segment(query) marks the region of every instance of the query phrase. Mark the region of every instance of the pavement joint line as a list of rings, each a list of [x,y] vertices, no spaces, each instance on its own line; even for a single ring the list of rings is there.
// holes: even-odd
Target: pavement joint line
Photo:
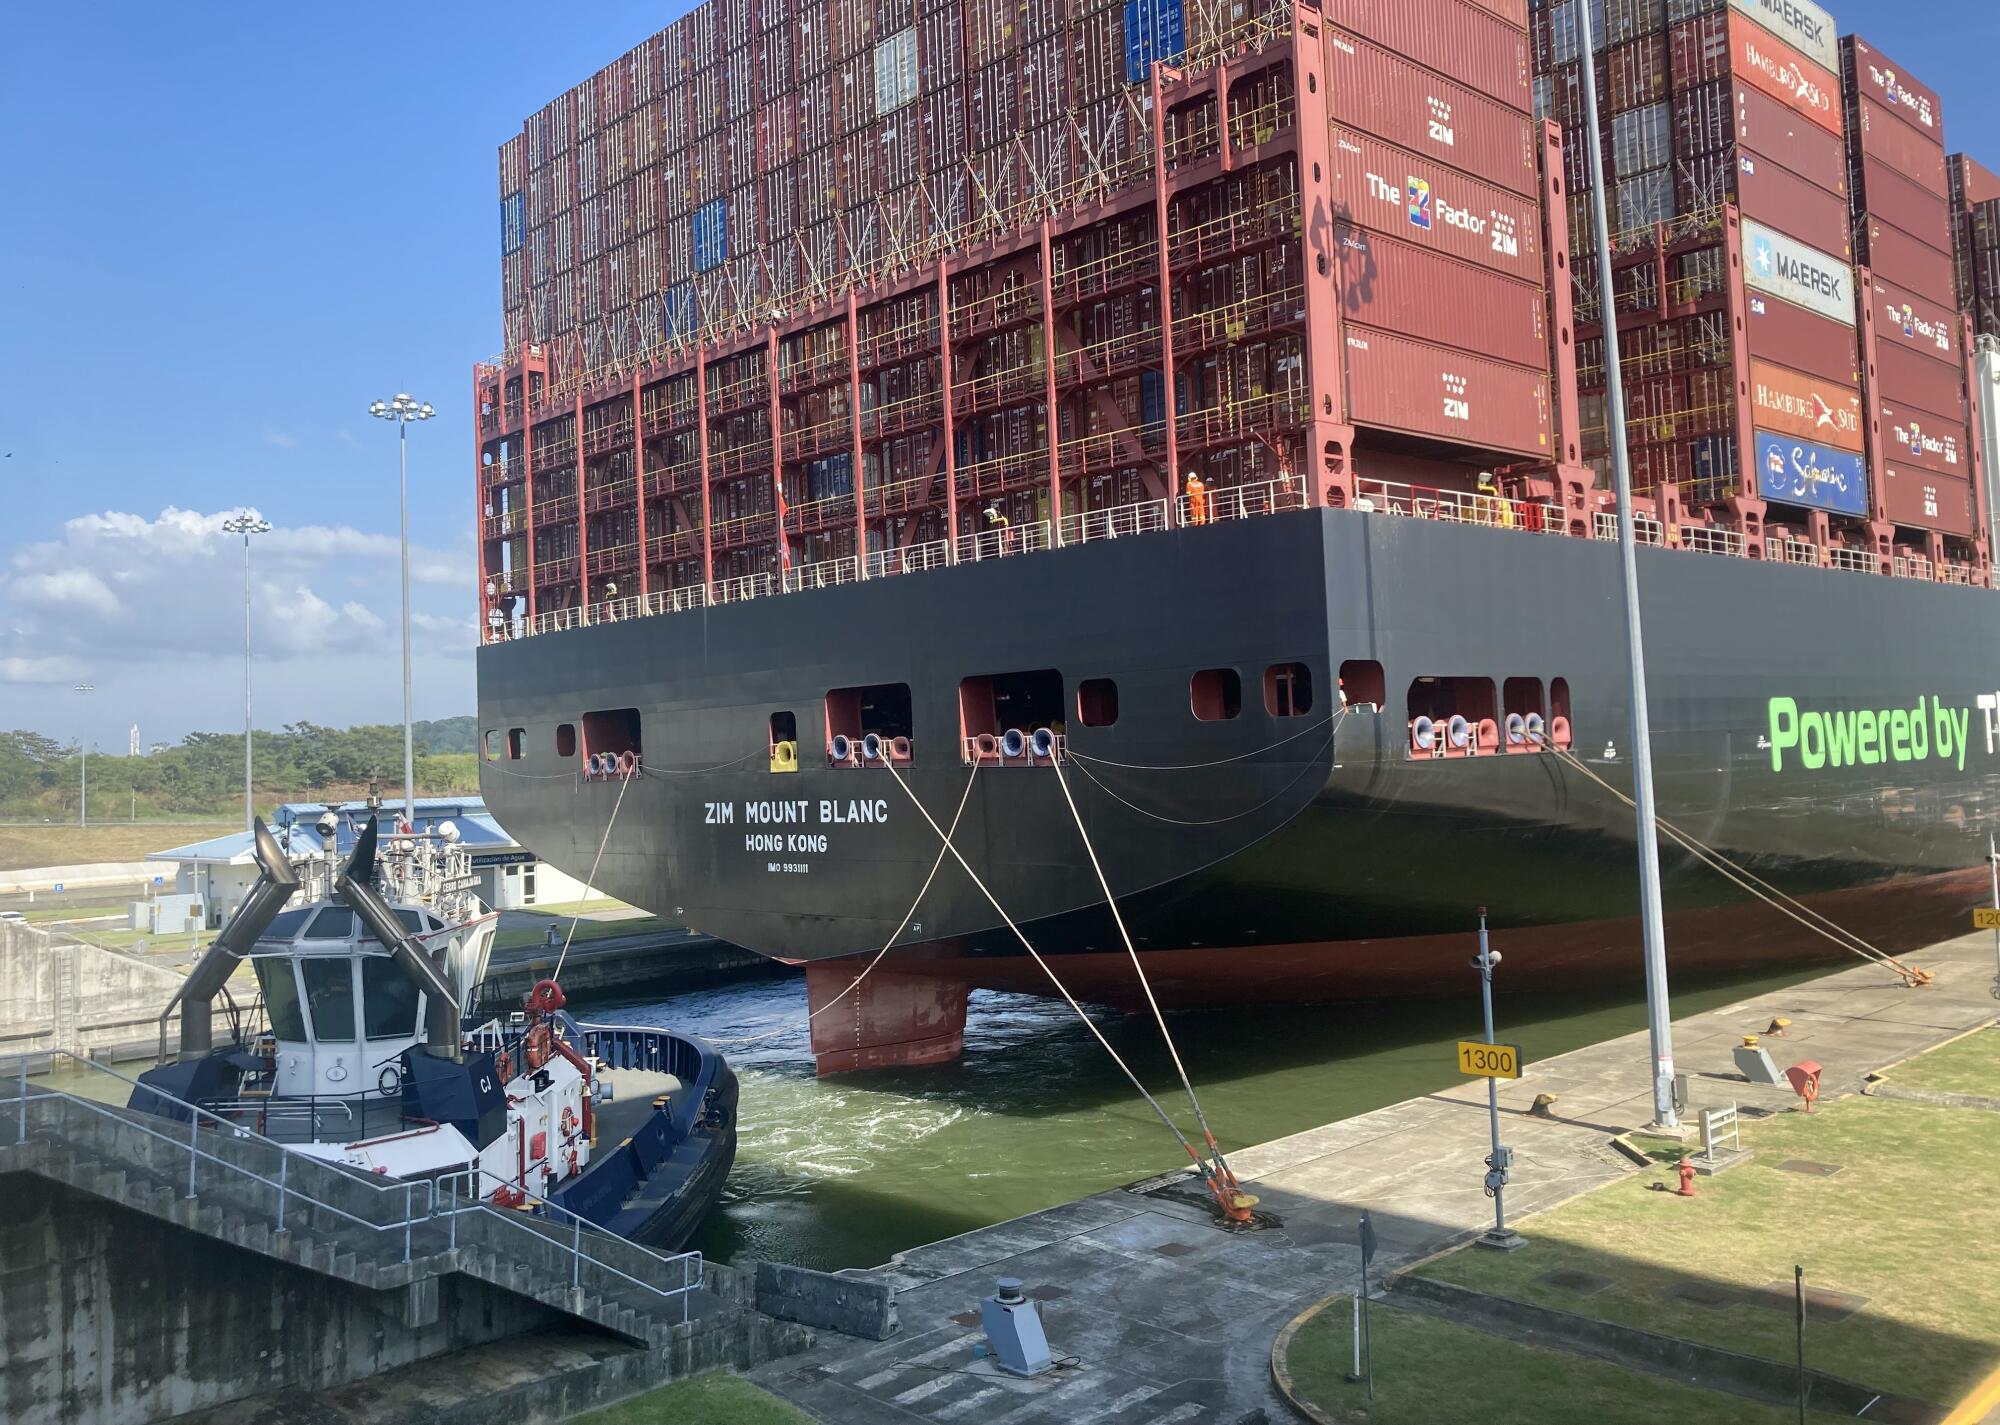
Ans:
[[[985,1387],[973,1395],[932,1412],[933,1418],[942,1421],[952,1420],[969,1413],[977,1407],[1005,1394],[999,1387]]]
[[[929,1380],[907,1389],[890,1398],[892,1404],[907,1406],[940,1393],[957,1383],[957,1372],[944,1372]]]
[[[1119,1413],[1131,1406],[1152,1398],[1162,1393],[1168,1387],[1162,1386],[1142,1386],[1129,1391],[1104,1405],[1074,1417],[1070,1425],[1090,1425],[1094,1422]]]

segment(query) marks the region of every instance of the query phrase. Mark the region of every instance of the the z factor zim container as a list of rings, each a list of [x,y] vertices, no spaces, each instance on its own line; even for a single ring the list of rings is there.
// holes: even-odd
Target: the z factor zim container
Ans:
[[[1858,36],[1850,35],[1841,40],[1848,83],[1856,97],[1868,99],[1895,115],[1942,149],[1943,125],[1941,101],[1933,90],[1913,79],[1904,68],[1889,59]]]
[[[1891,523],[1912,528],[1930,529],[1963,538],[1972,536],[1974,529],[1972,481],[1891,462],[1884,469],[1884,515]]]
[[[1936,474],[1968,479],[1971,475],[1969,428],[1962,419],[1956,420],[1884,399],[1878,402],[1878,416],[1884,463],[1923,469]]]
[[[1527,114],[1438,75],[1365,40],[1329,27],[1325,37],[1328,115],[1338,123],[1523,195],[1535,195],[1540,191],[1533,125]]]
[[[1545,290],[1435,252],[1342,223],[1336,223],[1334,281],[1343,322],[1395,332],[1436,345],[1477,351],[1508,363],[1540,368],[1548,356]]]
[[[1914,293],[1887,280],[1880,273],[1871,273],[1863,288],[1863,300],[1870,305],[1879,349],[1906,351],[1922,355],[1947,368],[1961,381],[1963,360],[1958,323],[1958,313],[1946,305]]]
[[[1533,109],[1529,42],[1525,31],[1464,0],[1324,0],[1320,10],[1326,22],[1470,87],[1524,114]]]
[[[1335,126],[1331,131],[1328,154],[1330,191],[1334,218],[1448,254],[1524,281],[1541,282],[1544,278],[1539,207],[1534,200],[1487,184],[1365,135]]]
[[[1549,377],[1544,371],[1512,366],[1458,350],[1410,340],[1391,333],[1349,325],[1344,332],[1348,417],[1354,424],[1436,438],[1479,449],[1546,458],[1552,449]]]

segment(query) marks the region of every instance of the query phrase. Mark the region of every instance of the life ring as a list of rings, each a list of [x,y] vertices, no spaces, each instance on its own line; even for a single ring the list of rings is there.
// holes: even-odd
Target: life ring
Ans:
[[[383,1066],[378,1077],[378,1091],[383,1098],[393,1097],[401,1088],[401,1076],[399,1064],[391,1063]]]
[[[560,1129],[562,1137],[567,1140],[575,1136],[577,1125],[577,1118],[573,1108],[567,1105],[562,1108],[560,1116]]]

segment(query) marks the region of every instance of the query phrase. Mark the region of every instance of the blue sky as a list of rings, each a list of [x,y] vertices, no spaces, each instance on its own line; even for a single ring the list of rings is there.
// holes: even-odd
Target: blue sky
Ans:
[[[482,5],[28,6],[14,12],[0,59],[0,165],[6,196],[0,255],[6,300],[0,347],[0,727],[27,726],[120,748],[135,720],[149,741],[240,722],[240,555],[213,528],[228,511],[250,505],[280,527],[257,545],[259,722],[391,720],[397,715],[394,430],[364,414],[369,400],[405,389],[438,406],[440,418],[411,432],[412,527],[417,541],[418,716],[473,710],[470,365],[500,345],[495,150],[531,110],[675,18],[685,5],[491,3]],[[1944,96],[1950,140],[2000,168],[2000,107],[1992,77],[2000,10],[1983,0],[1848,0],[1835,14]],[[79,679],[100,689],[86,701],[67,691]]]

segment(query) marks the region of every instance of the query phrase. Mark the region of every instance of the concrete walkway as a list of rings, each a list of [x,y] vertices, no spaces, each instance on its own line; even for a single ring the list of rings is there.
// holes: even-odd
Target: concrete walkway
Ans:
[[[1492,1221],[1481,1180],[1489,1147],[1483,1082],[1467,1084],[1232,1154],[1230,1162],[1281,1225],[1250,1233],[1222,1231],[1185,1175],[1152,1180],[916,1249],[868,1274],[896,1285],[902,1334],[882,1344],[824,1335],[815,1350],[757,1370],[752,1378],[834,1425],[966,1420],[988,1425],[1232,1425],[1292,1418],[1269,1381],[1269,1348],[1282,1326],[1315,1300],[1358,1283],[1355,1225],[1363,1208],[1373,1213],[1380,1244],[1375,1271],[1393,1271],[1477,1233]],[[1910,991],[1870,964],[1676,1022],[1674,1047],[1697,1109],[1731,1102],[1776,1110],[1796,1102],[1789,1092],[1751,1087],[1735,1075],[1730,1050],[1780,1016],[1792,1020],[1789,1038],[1765,1041],[1780,1069],[1807,1058],[1821,1062],[1826,1097],[1856,1091],[1867,1074],[1995,1018],[1993,941],[1981,933],[1908,958],[1937,973],[1933,987]],[[1502,1085],[1503,1139],[1518,1151],[1507,1202],[1514,1221],[1634,1172],[1608,1141],[1651,1117],[1643,1031],[1529,1066],[1522,1080]],[[1054,1354],[1073,1362],[1030,1382],[1006,1377],[971,1353],[980,1333],[976,1303],[1001,1275],[1019,1276],[1037,1300]],[[1536,1093],[1558,1094],[1554,1121],[1526,1116]]]

